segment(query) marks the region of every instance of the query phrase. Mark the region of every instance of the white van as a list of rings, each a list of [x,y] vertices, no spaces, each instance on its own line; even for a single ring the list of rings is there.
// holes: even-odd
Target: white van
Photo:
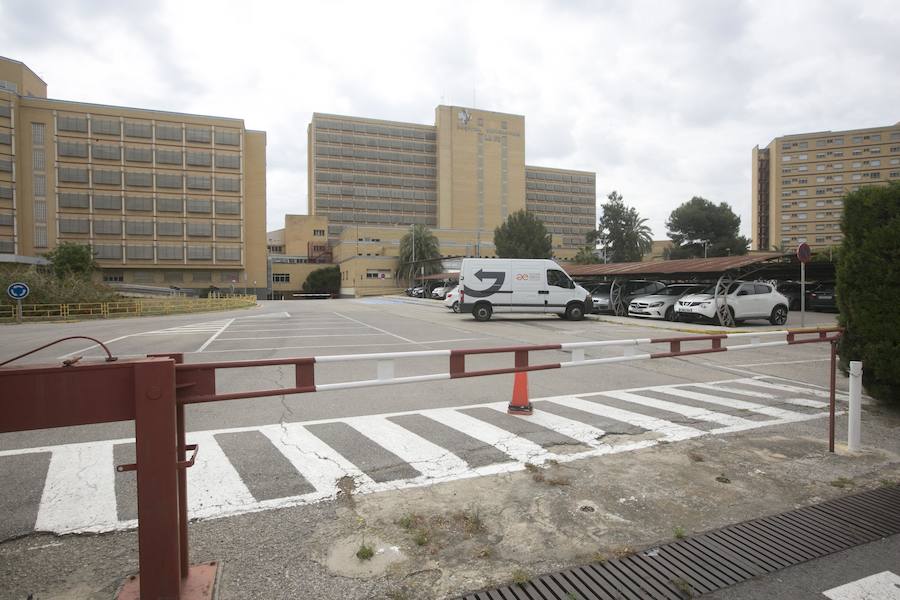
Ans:
[[[467,258],[462,261],[459,282],[459,303],[460,312],[472,314],[477,321],[488,321],[493,313],[534,313],[557,314],[571,320],[580,320],[592,307],[592,296],[582,287],[574,283],[558,264],[551,260],[541,259],[491,259]]]

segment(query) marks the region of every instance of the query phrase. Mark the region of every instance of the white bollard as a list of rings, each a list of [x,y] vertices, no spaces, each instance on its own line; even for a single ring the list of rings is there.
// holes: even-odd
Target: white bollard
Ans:
[[[860,442],[861,397],[862,387],[862,369],[863,365],[861,361],[850,361],[849,366],[849,409],[848,432],[848,450],[852,452],[859,452]]]

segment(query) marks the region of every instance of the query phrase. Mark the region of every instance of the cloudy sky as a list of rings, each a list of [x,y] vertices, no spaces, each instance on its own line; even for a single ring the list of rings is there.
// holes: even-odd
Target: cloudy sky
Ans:
[[[732,1],[728,0],[452,2],[340,2],[61,0],[0,0],[0,54],[26,63],[47,82],[53,98],[244,118],[247,127],[268,132],[268,228],[282,227],[284,213],[306,213],[306,128],[313,111],[433,124],[435,106],[444,103],[526,115],[527,164],[596,171],[598,200],[615,188],[648,219],[656,239],[665,238],[665,219],[676,206],[695,195],[730,204],[742,218],[743,233],[749,234],[751,149],[783,134],[889,125],[900,121],[900,14],[896,0]]]

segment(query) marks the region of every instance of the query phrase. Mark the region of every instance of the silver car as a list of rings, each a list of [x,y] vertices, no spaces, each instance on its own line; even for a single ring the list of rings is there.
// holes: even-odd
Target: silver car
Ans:
[[[630,302],[628,312],[629,316],[659,319],[670,321],[676,321],[675,304],[678,299],[687,294],[693,294],[701,292],[707,286],[694,284],[671,284],[653,294],[637,297]]]

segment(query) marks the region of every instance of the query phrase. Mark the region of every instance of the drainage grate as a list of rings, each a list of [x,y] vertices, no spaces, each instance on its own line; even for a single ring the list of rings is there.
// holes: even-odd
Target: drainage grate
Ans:
[[[538,577],[522,585],[514,585],[467,595],[459,600],[681,600],[727,587],[754,577],[900,533],[900,485],[865,492],[782,513],[745,522],[657,547],[626,557],[570,569]]]

